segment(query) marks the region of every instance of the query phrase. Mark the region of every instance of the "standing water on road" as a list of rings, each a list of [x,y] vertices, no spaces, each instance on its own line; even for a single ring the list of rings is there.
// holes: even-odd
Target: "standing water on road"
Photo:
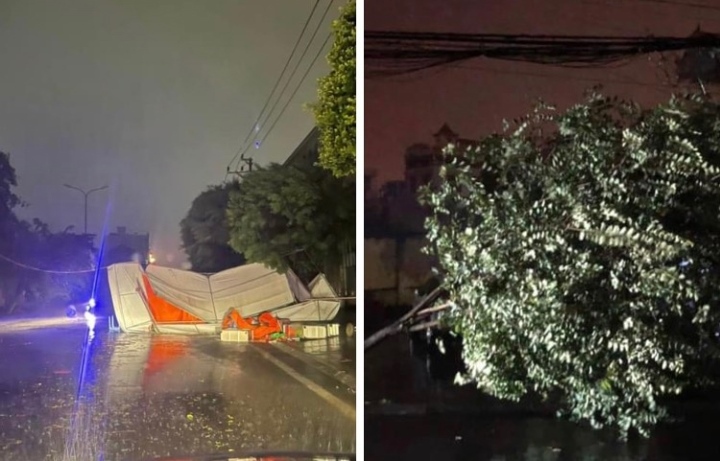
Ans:
[[[4,371],[0,375],[0,448],[3,460],[112,460],[143,459],[164,456],[183,456],[245,450],[273,450],[354,452],[355,446],[355,422],[334,408],[263,356],[254,344],[226,344],[213,337],[127,335],[98,332],[89,344],[85,343],[87,330],[78,326],[73,328],[38,329],[0,334],[0,365]],[[85,346],[88,358],[83,372],[81,362]]]

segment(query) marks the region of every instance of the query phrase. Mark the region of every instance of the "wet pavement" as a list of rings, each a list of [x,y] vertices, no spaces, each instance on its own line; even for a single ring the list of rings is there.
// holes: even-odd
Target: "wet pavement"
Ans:
[[[22,460],[138,460],[164,456],[183,456],[245,450],[283,450],[355,452],[354,391],[318,367],[315,362],[291,355],[272,344],[246,344],[224,343],[213,337],[130,335],[100,332],[88,342],[85,328],[78,325],[14,331],[0,330],[0,459],[7,461]],[[342,357],[339,345],[326,344],[328,361],[323,362],[326,368],[339,373],[342,358],[334,362],[329,357]]]
[[[340,382],[352,392],[356,391],[356,342],[355,338],[336,337],[325,340],[312,340],[277,343],[276,346],[282,351],[307,362]]]
[[[460,387],[430,379],[426,370],[427,362],[412,355],[408,341],[404,336],[397,336],[369,351],[365,359],[365,404],[364,443],[366,460],[462,460],[525,461],[598,460],[635,461],[720,460],[720,445],[717,441],[720,430],[720,408],[715,404],[695,402],[685,414],[683,422],[658,426],[651,439],[620,442],[611,431],[596,431],[586,426],[557,419],[544,408],[509,404],[483,394],[469,386]]]

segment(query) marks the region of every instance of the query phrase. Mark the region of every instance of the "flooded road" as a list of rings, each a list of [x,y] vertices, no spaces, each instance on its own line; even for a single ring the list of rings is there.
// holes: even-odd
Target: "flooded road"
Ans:
[[[537,406],[510,404],[485,395],[470,386],[460,387],[430,379],[424,359],[412,355],[408,340],[400,335],[379,345],[366,353],[365,374],[365,459],[411,461],[438,460],[546,461],[661,461],[720,460],[720,403],[700,401],[683,403],[683,422],[659,426],[650,439],[619,442],[612,431],[596,431],[587,426],[556,419],[548,409]]]
[[[129,335],[99,332],[90,341],[81,325],[61,328],[31,329],[0,333],[0,450],[5,461],[24,460],[137,460],[163,456],[182,456],[245,450],[284,450],[353,452],[355,448],[354,391],[348,384],[354,384],[354,375],[347,372],[340,344],[314,344],[316,349],[325,349],[325,358],[309,357],[302,349],[311,345],[284,345],[289,351],[272,344],[225,344],[213,337]]]

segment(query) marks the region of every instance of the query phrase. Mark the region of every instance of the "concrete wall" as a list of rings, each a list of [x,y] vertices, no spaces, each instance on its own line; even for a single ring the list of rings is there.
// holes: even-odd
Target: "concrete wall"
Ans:
[[[412,304],[415,300],[415,290],[428,281],[432,274],[433,259],[420,251],[426,243],[425,237],[406,237],[404,238],[371,238],[365,239],[365,290],[368,300],[388,305]]]

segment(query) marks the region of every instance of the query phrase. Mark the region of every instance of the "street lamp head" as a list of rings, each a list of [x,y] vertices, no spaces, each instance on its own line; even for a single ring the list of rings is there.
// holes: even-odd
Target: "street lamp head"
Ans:
[[[68,184],[64,184],[63,183],[64,187],[75,190],[79,191],[84,194],[87,195],[91,194],[91,193],[103,190],[108,189],[107,185],[100,187],[92,189],[86,191],[86,190],[79,187]]]
[[[107,185],[97,188],[86,191],[78,187],[67,184],[64,184],[65,187],[81,192],[84,196],[84,234],[87,234],[87,225],[88,203],[88,198],[92,193],[103,190],[108,188]]]

